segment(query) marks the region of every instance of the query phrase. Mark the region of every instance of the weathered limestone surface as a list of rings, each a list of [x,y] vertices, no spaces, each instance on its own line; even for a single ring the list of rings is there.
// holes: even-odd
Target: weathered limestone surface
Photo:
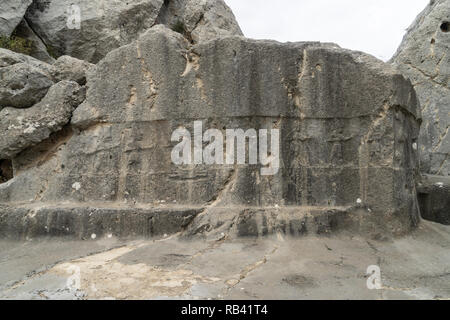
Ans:
[[[13,157],[15,165],[22,163],[21,167],[34,166],[40,166],[39,162],[33,162],[38,153],[44,157],[51,157],[55,147],[71,134],[71,128],[67,126],[70,122],[73,110],[84,100],[86,88],[79,86],[85,83],[85,74],[93,65],[73,58],[63,57],[53,66],[26,55],[20,54],[0,48],[0,161],[0,183],[7,182],[20,172],[13,168]],[[23,189],[26,189],[27,183],[25,182]],[[37,144],[36,148],[31,148]]]
[[[421,170],[424,175],[422,179],[423,184],[419,188],[420,193],[419,198],[422,217],[434,221],[448,224],[450,220],[450,210],[449,195],[445,188],[437,186],[431,187],[428,181],[433,180],[437,183],[447,184],[450,176],[450,57],[450,1],[444,0],[433,0],[417,18],[408,31],[398,51],[392,60],[395,66],[408,78],[412,81],[421,104],[423,119],[419,140],[420,150],[420,164]]]
[[[73,111],[84,99],[84,91],[77,83],[68,81],[61,81],[51,87],[45,97],[38,103],[28,109],[5,108],[0,111],[0,150],[0,159],[12,159],[20,152],[49,138],[50,134],[58,131],[69,122]]]
[[[86,82],[87,72],[95,66],[88,62],[81,60],[68,56],[62,56],[56,60],[56,61],[53,65],[54,70],[53,74],[54,78],[58,81],[67,80],[76,82],[83,86]]]
[[[115,208],[120,206],[157,209],[166,207],[181,211],[200,208],[194,222],[178,224],[188,235],[232,230],[239,235],[262,235],[280,230],[298,234],[313,221],[327,229],[342,221],[336,217],[354,215],[350,222],[373,233],[383,229],[395,234],[404,232],[417,223],[418,211],[415,183],[418,166],[416,147],[419,130],[420,110],[412,84],[390,66],[368,55],[341,49],[332,44],[306,43],[281,44],[273,41],[258,41],[237,37],[228,37],[193,45],[185,37],[162,26],[155,26],[134,42],[111,52],[88,73],[86,100],[73,112],[70,132],[54,138],[56,146],[50,156],[37,152],[39,145],[13,159],[15,178],[0,186],[0,201],[6,205],[0,220],[6,221],[11,208],[26,204],[29,219],[45,206],[56,205],[60,213],[82,206]],[[192,131],[194,119],[202,121],[204,129],[280,129],[280,170],[273,176],[261,176],[259,165],[203,165],[179,166],[172,163],[171,152],[176,143],[170,141],[173,131],[182,125]],[[107,226],[98,232],[108,232]]]
[[[19,63],[27,63],[33,66],[38,67],[42,69],[47,73],[51,73],[52,69],[51,65],[36,59],[27,55],[17,53],[6,49],[0,48],[0,67],[5,67]]]
[[[141,34],[151,27],[158,23],[166,23],[169,27],[177,23],[181,26],[185,26],[187,32],[195,42],[209,40],[218,36],[242,34],[231,11],[222,0],[137,0],[133,1],[113,0],[103,0],[99,1],[83,0],[35,0],[26,15],[27,20],[42,40],[58,55],[69,55],[84,60],[96,63],[109,52],[134,40]],[[77,10],[72,9],[75,4],[79,10],[80,21],[73,17]]]
[[[24,15],[27,9],[33,0],[2,0],[0,3],[0,36],[5,36],[10,37],[17,25],[21,22]]]
[[[160,11],[158,18],[156,22],[168,26],[173,26],[180,22],[184,23],[184,34],[194,43],[198,43],[207,41],[216,38],[233,35],[242,35],[242,31],[236,21],[233,13],[230,8],[226,5],[224,1],[210,0],[171,0],[165,2]]]
[[[421,170],[425,173],[436,175],[450,176],[450,170],[450,56],[450,0],[432,0],[428,6],[417,18],[408,31],[398,51],[392,60],[395,66],[407,77],[412,81],[421,104],[423,120],[420,136],[420,150]]]
[[[0,48],[0,110],[5,107],[27,108],[38,102],[44,97],[48,90],[55,83],[53,75],[55,71],[53,66],[33,58],[29,56],[13,52],[12,51]]]

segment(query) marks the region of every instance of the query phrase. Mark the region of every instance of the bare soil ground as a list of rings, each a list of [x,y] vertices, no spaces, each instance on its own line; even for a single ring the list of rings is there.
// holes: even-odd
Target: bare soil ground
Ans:
[[[0,299],[7,299],[450,299],[450,227],[423,221],[418,229],[410,235],[400,239],[380,241],[369,240],[345,234],[323,237],[286,238],[280,235],[263,239],[246,239],[210,241],[185,241],[176,236],[155,240],[118,240],[113,237],[86,241],[70,241],[58,239],[38,240],[34,239],[24,242],[0,241]],[[367,268],[372,265],[380,266],[382,289],[370,291],[367,286]]]

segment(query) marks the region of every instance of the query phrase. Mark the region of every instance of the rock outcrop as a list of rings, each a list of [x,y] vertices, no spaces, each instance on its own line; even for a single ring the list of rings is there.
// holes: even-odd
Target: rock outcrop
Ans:
[[[25,153],[38,143],[48,154],[48,148],[43,147],[47,144],[51,148],[55,137],[64,135],[71,130],[66,128],[70,122],[74,109],[84,100],[86,88],[81,86],[85,84],[86,72],[93,66],[89,63],[68,57],[62,57],[53,66],[26,55],[20,54],[4,49],[0,49],[0,182],[5,183],[13,178],[12,159],[17,158],[19,154]],[[22,163],[28,157],[22,155]],[[36,149],[32,154],[32,158],[35,156]]]
[[[104,57],[107,53],[132,41],[148,29],[158,23],[163,23],[192,38],[194,42],[209,40],[219,36],[232,35],[242,35],[240,29],[231,11],[222,0],[138,0],[134,1],[108,0],[99,1],[81,0],[34,0],[27,13],[26,18],[32,28],[49,48],[57,55],[67,55],[95,63]]]
[[[398,51],[392,60],[393,64],[408,78],[412,81],[421,104],[423,122],[419,138],[420,164],[423,177],[424,185],[429,185],[428,181],[434,181],[444,183],[450,175],[450,46],[450,0],[433,0],[417,18],[409,29]],[[419,187],[422,217],[438,222],[450,224],[450,210],[448,195],[444,188],[430,186],[426,187]]]
[[[412,81],[421,103],[423,122],[420,137],[420,149],[421,169],[426,174],[450,176],[450,54],[450,0],[432,0],[428,6],[417,18],[408,31],[398,51],[391,61],[407,77]]]
[[[273,41],[258,41],[237,37],[224,37],[195,45],[184,36],[160,25],[150,29],[136,41],[111,52],[88,73],[86,99],[72,114],[70,130],[52,142],[46,141],[11,159],[15,177],[0,186],[0,230],[8,230],[11,221],[17,221],[14,231],[22,236],[44,234],[50,230],[60,235],[79,235],[94,230],[98,236],[110,232],[123,235],[123,230],[130,230],[129,223],[138,226],[130,233],[151,236],[169,230],[185,230],[186,235],[222,233],[243,236],[283,232],[297,235],[309,232],[326,233],[345,224],[372,235],[385,231],[390,234],[402,234],[418,223],[418,209],[415,182],[418,167],[417,144],[420,121],[420,109],[411,83],[390,66],[366,54],[341,49],[332,44],[306,43],[281,44]],[[172,133],[181,126],[193,133],[194,121],[201,122],[204,130],[213,128],[225,135],[226,129],[278,129],[280,134],[279,167],[271,176],[261,174],[262,164],[209,165],[202,163],[187,165],[175,164],[170,156],[176,143],[171,140]],[[51,148],[51,154],[37,151]]]
[[[9,37],[22,20],[24,16],[26,11],[33,0],[2,0],[0,3],[0,36],[4,36]]]

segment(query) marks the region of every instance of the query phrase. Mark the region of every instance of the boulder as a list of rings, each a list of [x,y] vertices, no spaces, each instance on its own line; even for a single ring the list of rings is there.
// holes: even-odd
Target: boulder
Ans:
[[[73,113],[70,126],[73,131],[52,148],[51,157],[29,150],[25,162],[23,153],[13,158],[14,178],[0,186],[0,201],[12,218],[16,208],[26,216],[34,204],[42,208],[54,203],[65,204],[51,210],[69,224],[73,212],[87,209],[85,224],[102,225],[100,232],[110,232],[111,225],[95,221],[96,214],[109,208],[120,211],[113,228],[127,224],[126,212],[131,208],[196,212],[197,218],[180,221],[177,231],[185,230],[188,236],[220,230],[225,233],[236,227],[236,235],[263,235],[288,229],[302,235],[307,227],[321,234],[334,230],[349,217],[352,226],[363,229],[365,235],[384,231],[394,234],[406,233],[419,221],[415,184],[418,167],[416,148],[420,122],[420,110],[412,84],[391,66],[363,53],[340,49],[335,45],[310,42],[282,44],[274,41],[257,41],[234,36],[193,44],[184,36],[160,25],[150,29],[136,41],[111,52],[88,74],[86,99]],[[177,163],[173,161],[173,150],[179,144],[171,137],[177,129],[183,128],[192,134],[199,122],[204,130],[213,128],[225,135],[227,129],[270,130],[273,148],[279,141],[279,149],[272,150],[269,158],[273,160],[279,156],[279,168],[246,162],[233,164]],[[153,213],[140,219],[139,235],[154,234]],[[17,203],[31,202],[30,207],[17,208]],[[273,173],[264,174],[263,167]]]
[[[21,62],[0,68],[0,109],[5,107],[24,108],[30,107],[41,100],[44,97],[48,90],[54,83],[51,75],[37,65],[33,65],[25,62]]]
[[[198,43],[207,41],[216,38],[233,35],[242,35],[242,31],[237,23],[233,13],[223,0],[171,0],[165,2],[158,16],[157,23],[163,24],[179,31],[186,36],[194,43]]]
[[[76,82],[62,81],[51,87],[46,95],[41,101],[30,108],[25,109],[5,108],[0,111],[0,151],[0,159],[12,159],[20,152],[43,141],[49,137],[51,133],[61,130],[65,125],[69,123],[74,109],[84,100],[84,91]]]
[[[141,34],[160,21],[167,21],[171,23],[173,19],[169,19],[167,15],[178,15],[181,25],[185,24],[196,40],[208,40],[215,36],[229,34],[240,34],[240,30],[230,10],[222,0],[204,0],[200,1],[182,0],[138,0],[129,2],[118,0],[95,1],[83,0],[35,0],[29,9],[26,16],[32,27],[48,47],[57,55],[67,55],[95,63],[104,57],[107,53],[136,39]]]
[[[34,0],[2,0],[0,3],[0,36],[4,36],[9,37],[22,20],[28,8],[33,1]]]
[[[21,63],[26,63],[30,65],[41,69],[45,72],[49,74],[53,73],[53,67],[49,64],[27,55],[22,54],[11,51],[6,49],[0,48],[0,68],[10,66],[14,64]]]
[[[409,28],[398,51],[392,59],[393,64],[408,78],[412,81],[421,104],[423,120],[419,141],[421,166],[421,170],[426,174],[449,176],[450,172],[450,57],[450,0],[433,0],[414,22]]]
[[[53,76],[57,81],[68,80],[76,82],[83,86],[86,82],[86,74],[94,65],[85,61],[81,60],[68,56],[59,57],[53,65],[54,71]]]

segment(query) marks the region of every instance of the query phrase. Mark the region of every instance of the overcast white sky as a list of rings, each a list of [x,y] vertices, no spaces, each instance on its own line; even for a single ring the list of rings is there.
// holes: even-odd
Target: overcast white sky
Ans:
[[[245,35],[250,38],[259,39],[274,39],[282,42],[291,41],[310,41],[333,42],[338,44],[342,47],[367,52],[385,61],[390,59],[400,44],[406,30],[416,17],[428,4],[430,0],[224,0],[232,9]]]

